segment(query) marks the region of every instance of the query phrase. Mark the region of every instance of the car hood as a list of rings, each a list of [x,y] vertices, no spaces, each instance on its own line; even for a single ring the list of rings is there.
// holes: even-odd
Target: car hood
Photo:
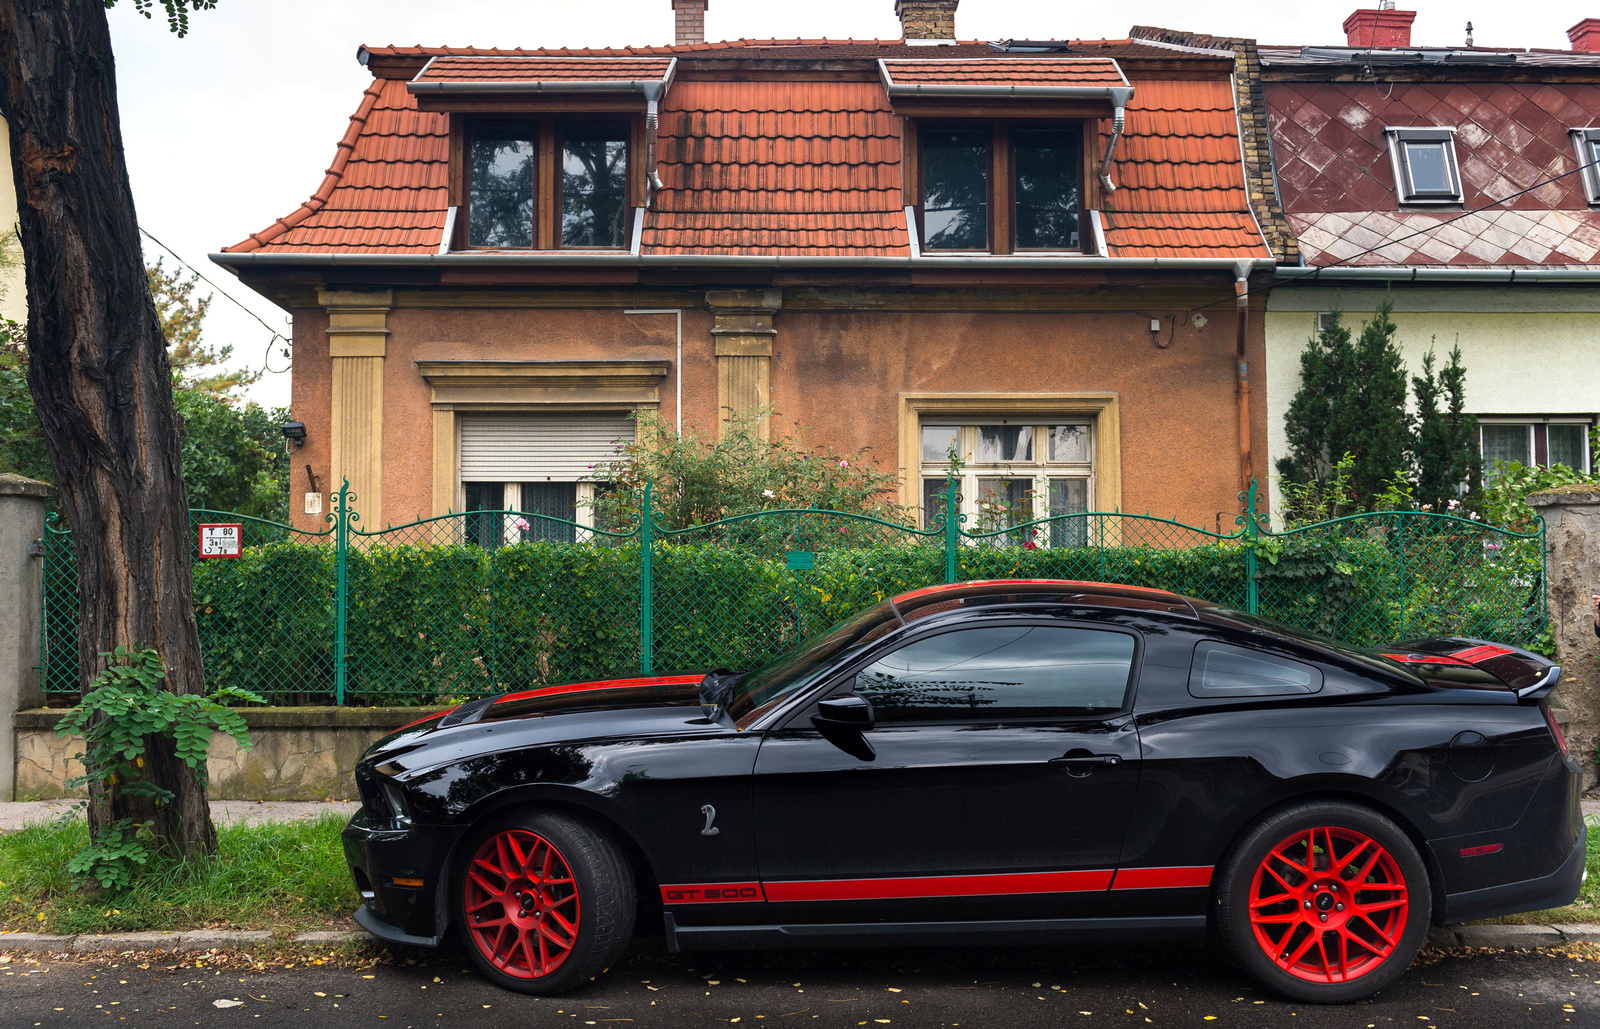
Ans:
[[[530,743],[681,731],[690,718],[699,716],[699,689],[704,673],[593,681],[538,688],[475,700],[443,712],[437,712],[405,726],[375,742],[363,757],[374,760],[433,745],[497,735],[504,737],[509,729]]]

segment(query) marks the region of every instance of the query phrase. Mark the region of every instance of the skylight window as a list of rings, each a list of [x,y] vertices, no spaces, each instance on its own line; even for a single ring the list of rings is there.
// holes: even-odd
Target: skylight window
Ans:
[[[1388,128],[1387,132],[1399,199],[1401,204],[1459,204],[1462,200],[1459,172],[1454,149],[1454,128]]]
[[[1571,129],[1576,155],[1580,169],[1580,177],[1583,184],[1586,197],[1591,206],[1600,206],[1600,128]]]

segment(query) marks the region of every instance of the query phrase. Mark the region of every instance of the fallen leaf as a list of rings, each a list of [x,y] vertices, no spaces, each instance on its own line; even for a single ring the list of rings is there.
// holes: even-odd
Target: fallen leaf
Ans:
[[[212,1002],[215,1008],[223,1009],[243,1006],[243,1002],[235,1000],[221,999],[217,999]]]

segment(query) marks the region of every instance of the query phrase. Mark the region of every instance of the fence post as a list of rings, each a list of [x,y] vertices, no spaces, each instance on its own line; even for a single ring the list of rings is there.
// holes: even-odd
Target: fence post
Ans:
[[[1407,637],[1406,622],[1406,611],[1409,595],[1409,588],[1406,578],[1405,537],[1404,529],[1405,521],[1405,513],[1395,512],[1397,553],[1399,562],[1398,577],[1400,587],[1399,606],[1399,630],[1398,639],[1403,640]]]
[[[1259,592],[1257,579],[1258,561],[1255,544],[1259,529],[1257,522],[1256,499],[1258,488],[1257,481],[1252,477],[1247,490],[1240,493],[1239,498],[1245,502],[1244,516],[1246,580],[1246,603],[1248,612],[1253,615],[1259,615]]]
[[[330,514],[335,530],[335,646],[336,706],[342,706],[347,682],[347,621],[348,599],[347,569],[348,535],[350,521],[348,503],[355,496],[349,492],[349,480],[345,479],[340,490],[334,496],[334,509]]]
[[[1595,614],[1591,597],[1600,578],[1600,487],[1586,483],[1561,486],[1529,495],[1525,501],[1542,516],[1540,542],[1545,563],[1544,593],[1548,631],[1563,675],[1549,707],[1563,730],[1573,756],[1579,759],[1584,769],[1583,787],[1590,788],[1597,782],[1596,749],[1600,739],[1600,663],[1595,659],[1600,646],[1593,629]]]
[[[638,534],[640,553],[640,673],[648,674],[653,671],[653,605],[652,588],[653,566],[652,560],[653,532],[652,483],[647,480],[644,487],[643,498]]]
[[[959,528],[958,522],[956,480],[951,478],[947,480],[944,512],[945,520],[945,583],[953,583],[957,581],[958,571]]]

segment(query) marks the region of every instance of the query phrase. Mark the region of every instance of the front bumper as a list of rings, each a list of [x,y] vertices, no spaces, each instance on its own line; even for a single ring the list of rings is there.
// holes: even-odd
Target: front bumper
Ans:
[[[449,829],[420,825],[397,826],[391,823],[373,823],[364,808],[356,813],[342,833],[344,853],[364,905],[354,916],[363,928],[386,941],[416,946],[437,946],[447,931],[450,919],[448,897],[448,859],[457,834]]]

